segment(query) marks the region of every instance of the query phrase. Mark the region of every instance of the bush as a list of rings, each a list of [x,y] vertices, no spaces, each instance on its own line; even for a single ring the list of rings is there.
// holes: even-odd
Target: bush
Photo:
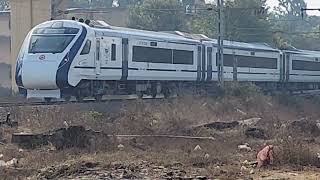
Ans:
[[[301,106],[300,102],[303,101],[303,98],[298,96],[290,95],[289,93],[285,93],[281,92],[283,93],[276,93],[274,97],[277,102],[282,105],[287,106],[299,108]]]
[[[320,166],[320,162],[316,155],[316,153],[311,151],[311,150],[308,146],[303,143],[303,141],[296,138],[292,138],[291,136],[287,137],[286,137],[279,142],[280,146],[278,150],[275,151],[275,159],[277,164],[280,165],[288,165],[301,167],[302,166],[315,166],[319,167]]]
[[[224,97],[225,96],[232,96],[239,97],[243,99],[254,98],[263,94],[260,88],[254,84],[252,83],[247,82],[243,83],[235,82],[227,82],[229,83],[225,83],[225,85],[222,89]]]

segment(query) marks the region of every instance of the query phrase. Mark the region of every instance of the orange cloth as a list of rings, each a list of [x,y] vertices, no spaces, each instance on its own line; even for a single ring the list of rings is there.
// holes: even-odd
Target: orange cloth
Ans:
[[[261,168],[259,167],[267,165],[271,163],[272,163],[273,159],[273,146],[271,145],[267,145],[269,146],[264,147],[257,155],[258,168]]]

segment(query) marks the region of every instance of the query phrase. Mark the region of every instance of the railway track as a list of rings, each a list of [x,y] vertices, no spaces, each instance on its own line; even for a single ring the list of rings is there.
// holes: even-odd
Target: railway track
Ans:
[[[71,101],[58,100],[50,102],[40,101],[34,101],[36,100],[30,101],[26,100],[19,102],[20,101],[4,102],[0,102],[0,107],[4,108],[5,107],[12,107],[31,106],[47,106],[54,105],[73,104],[79,104],[97,102],[92,98],[87,98],[80,102],[79,102],[74,99],[69,100]],[[116,96],[106,96],[100,101],[99,102],[118,101],[129,100],[135,100],[140,99],[135,95],[118,95]],[[302,91],[295,91],[291,93],[294,96],[303,96],[301,97],[308,96],[313,96],[320,95],[320,90],[306,90]],[[162,96],[158,96],[155,98],[150,97],[152,96],[146,96],[142,98],[145,100],[156,99],[160,99],[165,98]]]
[[[19,102],[20,101],[6,102],[0,102],[0,107],[4,108],[7,107],[12,107],[31,106],[47,106],[54,105],[73,104],[79,104],[97,102],[95,99],[87,98],[80,102],[79,102],[74,99],[69,100],[71,101],[58,100],[50,102],[40,101],[42,100],[35,101],[37,100],[29,101],[27,100]],[[105,97],[100,101],[99,102],[118,101],[129,100],[135,100],[139,99],[137,96],[133,95],[120,95],[118,96],[107,96]],[[147,96],[143,97],[144,100],[157,99],[161,99],[164,97],[162,96],[158,96],[155,98],[150,97],[152,96]]]

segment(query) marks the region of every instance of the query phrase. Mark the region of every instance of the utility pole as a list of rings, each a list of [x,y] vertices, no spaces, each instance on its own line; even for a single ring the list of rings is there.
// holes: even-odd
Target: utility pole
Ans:
[[[218,49],[218,78],[221,86],[225,85],[224,84],[224,58],[223,53],[224,29],[224,0],[217,0],[218,12]]]
[[[303,19],[305,15],[304,12],[309,11],[320,11],[320,8],[301,8],[301,15]]]

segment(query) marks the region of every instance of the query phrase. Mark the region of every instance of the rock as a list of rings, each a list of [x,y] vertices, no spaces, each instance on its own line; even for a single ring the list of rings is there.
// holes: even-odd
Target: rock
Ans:
[[[238,121],[239,123],[239,125],[244,126],[253,126],[257,124],[261,119],[262,118],[249,118],[251,119],[241,120],[243,121]]]
[[[0,160],[0,167],[5,167],[6,166],[6,162],[2,160]]]
[[[69,124],[65,121],[64,120],[63,124],[65,128],[69,128]]]
[[[248,114],[243,111],[239,109],[236,109],[236,111],[242,115],[246,115]]]
[[[203,149],[199,146],[201,145],[197,145],[194,149],[194,151],[199,151]]]
[[[242,165],[249,165],[249,161],[247,160],[246,160],[242,162]]]
[[[317,153],[317,157],[320,161],[320,153]]]
[[[204,157],[205,159],[209,159],[210,156],[207,152]]]
[[[288,175],[293,176],[298,176],[298,174],[296,173],[288,173]]]
[[[15,158],[13,158],[13,159],[5,163],[7,167],[16,167],[18,164],[18,160]]]
[[[243,175],[246,170],[247,172],[247,168],[245,166],[241,166],[240,170],[240,174]]]
[[[196,179],[200,180],[204,180],[209,179],[205,176],[196,176]]]
[[[245,131],[245,135],[248,137],[256,138],[260,139],[264,139],[266,138],[265,131],[263,129],[255,128],[247,128]]]
[[[250,171],[250,174],[254,174],[255,173],[253,169]]]
[[[247,144],[243,144],[245,145],[238,145],[238,149],[242,151],[248,151],[249,152],[253,150],[248,146],[250,145]]]
[[[5,156],[3,154],[0,154],[0,159],[1,159]]]
[[[123,150],[124,149],[124,145],[120,144],[116,147],[120,150]]]
[[[25,151],[22,149],[17,150],[21,153]]]
[[[204,127],[211,128],[219,130],[229,129],[237,127],[239,124],[239,122],[235,121],[233,122],[214,122],[203,125]]]

